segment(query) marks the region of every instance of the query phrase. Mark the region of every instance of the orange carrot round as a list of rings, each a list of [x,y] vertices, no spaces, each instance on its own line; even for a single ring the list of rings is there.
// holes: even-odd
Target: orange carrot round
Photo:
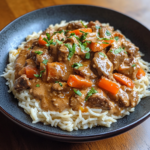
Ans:
[[[145,72],[142,68],[140,68],[137,73],[136,76],[138,79],[139,79],[147,74]]]
[[[114,40],[112,39],[110,40],[103,40],[102,43],[100,43],[92,42],[90,45],[91,50],[94,52],[101,51],[105,48],[109,46],[110,44],[114,42]]]
[[[133,88],[134,86],[134,84],[130,78],[126,77],[126,76],[119,73],[114,73],[113,76],[116,80],[117,81],[124,85],[126,85],[128,87]]]
[[[70,87],[81,88],[91,87],[92,86],[92,82],[89,80],[82,77],[78,75],[70,75],[68,79],[67,83]]]
[[[39,40],[38,39],[39,44],[44,46],[44,45],[48,43],[42,39],[44,38],[47,38],[47,36],[45,35],[40,35]]]
[[[38,73],[38,72],[37,68],[29,66],[26,66],[25,68],[25,72],[28,78],[34,78],[35,76],[33,75]]]
[[[68,32],[71,33],[75,33],[77,35],[82,35],[83,33],[79,31],[88,32],[92,32],[92,29],[90,28],[82,28],[84,29],[79,29],[71,31]]]
[[[99,80],[98,85],[99,87],[113,94],[117,94],[120,88],[120,86],[116,83],[104,77],[103,77]]]

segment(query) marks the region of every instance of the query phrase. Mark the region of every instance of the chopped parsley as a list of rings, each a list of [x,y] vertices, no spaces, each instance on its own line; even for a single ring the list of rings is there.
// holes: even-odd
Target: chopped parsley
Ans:
[[[106,58],[108,57],[104,54],[105,53],[100,52],[99,53],[99,54]]]
[[[60,45],[64,42],[60,41],[59,41],[57,38],[56,42]]]
[[[57,33],[61,33],[59,34],[64,33],[64,30],[59,30],[61,31],[57,31],[52,34],[55,35]]]
[[[126,53],[128,52],[124,51],[125,54],[128,54]]]
[[[105,34],[108,36],[111,36],[111,34],[109,30],[108,31],[107,29]]]
[[[87,27],[87,25],[84,25],[83,21],[81,21],[81,23],[86,29]]]
[[[60,83],[58,84],[62,87],[63,86],[61,82],[57,81],[54,82],[56,83]]]
[[[73,35],[80,43],[79,38],[75,33],[71,33],[69,37],[70,39]]]
[[[44,59],[42,63],[46,65],[47,65],[48,60],[46,59]]]
[[[47,42],[46,46],[49,47],[51,45],[56,45],[56,42],[53,42],[53,39],[49,41],[47,40],[49,39],[43,38],[43,40]]]
[[[110,44],[107,42],[101,42],[104,44]]]
[[[105,38],[99,38],[99,40],[109,40],[111,39]]]
[[[80,63],[74,63],[72,66],[73,68],[78,69],[78,68],[84,66]]]
[[[98,25],[95,26],[96,29],[100,29],[101,27]]]
[[[85,58],[88,59],[90,59],[90,53],[89,52],[85,54]]]
[[[47,39],[50,40],[50,34],[48,33],[46,33]]]
[[[88,34],[88,33],[85,32],[80,30],[80,32],[82,32],[83,33],[80,39],[81,41],[86,39],[86,38]]]
[[[29,47],[28,50],[29,50],[33,47]]]
[[[74,43],[72,46],[72,48],[70,44],[66,43],[65,45],[69,50],[68,60],[70,60],[73,55],[74,55],[77,44]]]
[[[120,47],[119,48],[114,50],[115,51],[111,50],[109,51],[115,53],[113,54],[118,54],[124,50]]]
[[[133,64],[132,67],[135,67],[136,65],[137,64]]]
[[[40,87],[40,84],[36,84],[36,87]]]
[[[87,44],[85,42],[83,43],[79,43],[79,45],[81,49],[81,51],[85,51],[89,52],[90,50],[90,48],[85,46],[87,46]]]
[[[113,38],[117,41],[120,39],[118,38],[120,37],[116,36]]]
[[[78,90],[73,89],[73,90],[75,93],[76,94],[80,96],[82,96],[82,93]]]
[[[35,53],[39,55],[43,54],[43,51],[35,51]]]
[[[35,77],[42,77],[42,73],[45,72],[46,69],[45,69],[41,71],[40,70],[40,74],[34,74]]]
[[[90,91],[88,92],[86,97],[85,100],[86,101],[87,101],[89,97],[96,93],[99,93],[92,87]]]

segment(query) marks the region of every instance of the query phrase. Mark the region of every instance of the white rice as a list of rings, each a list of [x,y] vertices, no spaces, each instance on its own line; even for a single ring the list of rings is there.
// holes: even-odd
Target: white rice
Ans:
[[[40,101],[38,101],[32,97],[32,96],[29,92],[29,90],[25,90],[18,93],[14,90],[15,71],[14,66],[15,68],[15,60],[19,53],[21,49],[23,49],[25,43],[32,39],[37,39],[42,32],[41,30],[40,32],[36,33],[37,32],[33,32],[33,34],[27,36],[26,41],[21,44],[18,48],[18,49],[11,50],[9,53],[9,63],[5,69],[5,71],[2,76],[6,78],[7,82],[6,83],[9,87],[9,94],[11,91],[14,95],[14,97],[18,99],[18,105],[24,109],[25,113],[27,113],[33,119],[32,123],[43,122],[44,125],[50,125],[55,127],[59,127],[64,130],[71,131],[80,129],[84,129],[91,128],[95,126],[101,126],[110,127],[113,122],[117,122],[117,119],[121,118],[126,115],[128,115],[136,109],[134,108],[127,108],[122,111],[120,116],[116,116],[111,114],[109,111],[105,111],[101,109],[88,108],[88,112],[84,113],[81,112],[81,110],[77,111],[73,111],[72,109],[66,110],[62,111],[64,112],[46,111],[42,110],[41,107]],[[141,67],[145,70],[146,74],[146,76],[141,78],[141,79],[133,81],[135,85],[134,90],[138,92],[139,96],[139,100],[138,103],[140,102],[141,98],[143,98],[147,96],[150,96],[150,92],[148,89],[150,86],[150,73],[149,75],[150,69],[150,63],[144,61],[143,59],[139,58],[139,62]],[[67,24],[64,20],[59,24],[54,25],[56,26],[50,25],[49,27],[55,28],[56,29]]]

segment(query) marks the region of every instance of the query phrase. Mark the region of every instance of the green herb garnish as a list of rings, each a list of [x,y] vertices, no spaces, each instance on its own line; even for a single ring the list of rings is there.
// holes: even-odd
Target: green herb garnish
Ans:
[[[81,41],[86,39],[86,38],[88,34],[88,33],[85,32],[80,30],[80,32],[82,32],[83,33],[80,39]]]
[[[117,36],[113,38],[117,41],[119,40],[119,37]]]
[[[46,59],[44,59],[42,63],[46,65],[47,65],[48,60]]]
[[[96,29],[100,29],[101,27],[98,25],[95,26]]]
[[[53,42],[53,39],[49,41],[47,40],[49,39],[43,38],[43,40],[47,42],[46,46],[49,47],[51,45],[56,45],[56,42]]]
[[[90,53],[89,52],[85,54],[85,58],[88,59],[90,59]]]
[[[57,31],[52,34],[55,35],[57,33],[62,34],[60,33],[64,33],[64,30],[59,30],[61,31]]]
[[[72,48],[70,44],[66,43],[65,45],[69,50],[68,60],[70,60],[73,55],[74,55],[77,44],[74,43],[72,46]]]
[[[59,41],[57,38],[56,42],[60,45],[64,42],[60,41]]]
[[[107,42],[101,42],[104,44],[110,44]]]
[[[29,50],[33,47],[29,47],[28,50]]]
[[[78,68],[84,66],[80,63],[74,63],[72,66],[73,68],[78,69]]]
[[[108,57],[104,54],[105,53],[100,52],[99,53],[99,54],[106,58]]]
[[[34,74],[35,77],[39,77],[39,75],[38,74]]]
[[[86,101],[87,101],[89,97],[96,93],[99,93],[92,87],[90,91],[88,92],[86,97],[85,100]]]
[[[80,96],[82,96],[82,93],[78,90],[73,89],[75,93],[76,94]]]
[[[50,34],[48,33],[46,33],[47,39],[50,40]]]
[[[125,54],[128,54],[126,53],[128,52],[124,51]]]
[[[45,72],[46,69],[45,69],[41,71],[40,70],[40,74],[34,74],[35,77],[42,77],[42,73]]]
[[[35,53],[39,55],[43,54],[43,51],[35,51]]]
[[[36,87],[40,87],[40,84],[36,84]]]
[[[62,87],[63,86],[61,82],[57,81],[54,82],[56,83],[60,83],[58,84]]]
[[[99,40],[109,40],[111,39],[105,38],[99,38]]]
[[[81,23],[86,29],[87,27],[87,25],[84,25],[83,21],[81,21]]]
[[[114,54],[118,54],[124,50],[120,47],[119,48],[114,50]]]
[[[136,65],[137,64],[133,64],[132,67],[135,67]]]
[[[111,34],[109,30],[108,31],[107,29],[105,34],[108,36],[111,36]]]

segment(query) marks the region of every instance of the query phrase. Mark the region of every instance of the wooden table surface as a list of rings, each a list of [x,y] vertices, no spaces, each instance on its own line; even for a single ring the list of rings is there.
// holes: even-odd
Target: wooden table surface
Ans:
[[[107,139],[99,141],[79,144],[64,143],[53,141],[31,133],[20,127],[9,120],[4,115],[0,113],[0,150],[42,150],[40,149],[49,150],[55,150],[59,149],[64,150],[150,150],[150,118],[143,123],[137,127],[125,133],[112,138]],[[148,28],[150,29],[150,0],[0,0],[0,31],[4,27],[9,23],[20,16],[34,10],[45,7],[54,5],[67,4],[88,4],[100,6],[110,8],[119,11],[132,17],[139,21]]]

